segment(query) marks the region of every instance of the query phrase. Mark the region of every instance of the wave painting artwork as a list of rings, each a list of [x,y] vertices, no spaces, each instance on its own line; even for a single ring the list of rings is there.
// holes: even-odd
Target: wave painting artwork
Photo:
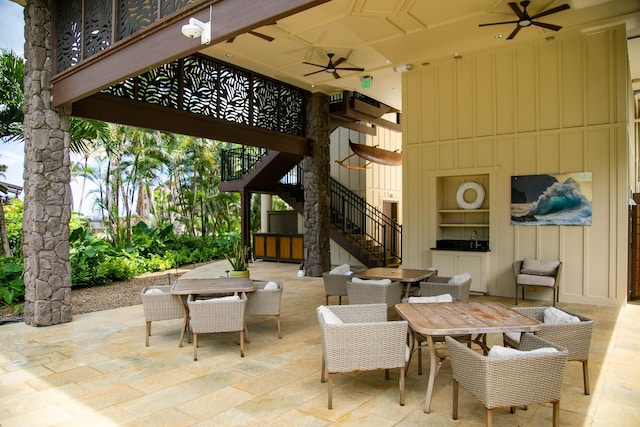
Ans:
[[[569,225],[588,226],[592,224],[592,172],[577,172],[575,173],[512,176],[511,183],[511,225]]]

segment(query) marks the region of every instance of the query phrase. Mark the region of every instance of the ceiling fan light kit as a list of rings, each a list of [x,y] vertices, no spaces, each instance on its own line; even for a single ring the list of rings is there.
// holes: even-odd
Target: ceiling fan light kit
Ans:
[[[536,19],[566,10],[570,8],[569,4],[565,4],[543,11],[532,16],[528,15],[527,8],[531,2],[528,0],[524,0],[520,2],[522,10],[519,8],[517,3],[513,2],[508,3],[508,4],[518,19],[517,20],[497,22],[484,24],[479,24],[480,27],[485,26],[508,24],[516,24],[515,28],[507,38],[508,41],[514,38],[523,27],[536,26],[554,31],[559,31],[562,27],[562,26],[540,22]]]

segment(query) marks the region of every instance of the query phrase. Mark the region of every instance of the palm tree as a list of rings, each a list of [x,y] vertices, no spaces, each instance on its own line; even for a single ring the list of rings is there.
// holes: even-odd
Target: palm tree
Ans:
[[[24,59],[10,50],[4,49],[0,49],[0,139],[7,142],[23,140],[23,120],[24,116],[23,111],[24,83],[23,79]]]

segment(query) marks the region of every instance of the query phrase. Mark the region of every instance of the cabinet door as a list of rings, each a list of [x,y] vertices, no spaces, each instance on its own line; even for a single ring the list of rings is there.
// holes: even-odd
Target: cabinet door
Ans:
[[[482,253],[462,252],[458,252],[458,257],[457,274],[467,272],[471,275],[472,281],[470,290],[476,292],[481,292],[486,293],[486,281],[485,274],[486,270],[485,266],[486,262],[486,254]]]
[[[433,263],[434,267],[438,269],[438,276],[454,276],[456,273],[456,271],[458,252],[452,251],[433,251],[433,257],[432,255]]]

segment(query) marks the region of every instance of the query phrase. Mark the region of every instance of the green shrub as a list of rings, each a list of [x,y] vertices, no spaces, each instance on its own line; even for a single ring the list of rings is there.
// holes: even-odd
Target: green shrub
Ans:
[[[0,256],[0,303],[7,305],[14,304],[14,312],[18,311],[20,306],[15,304],[18,302],[23,301],[25,290],[23,279],[23,267],[22,258],[16,257],[12,258],[8,258]]]

